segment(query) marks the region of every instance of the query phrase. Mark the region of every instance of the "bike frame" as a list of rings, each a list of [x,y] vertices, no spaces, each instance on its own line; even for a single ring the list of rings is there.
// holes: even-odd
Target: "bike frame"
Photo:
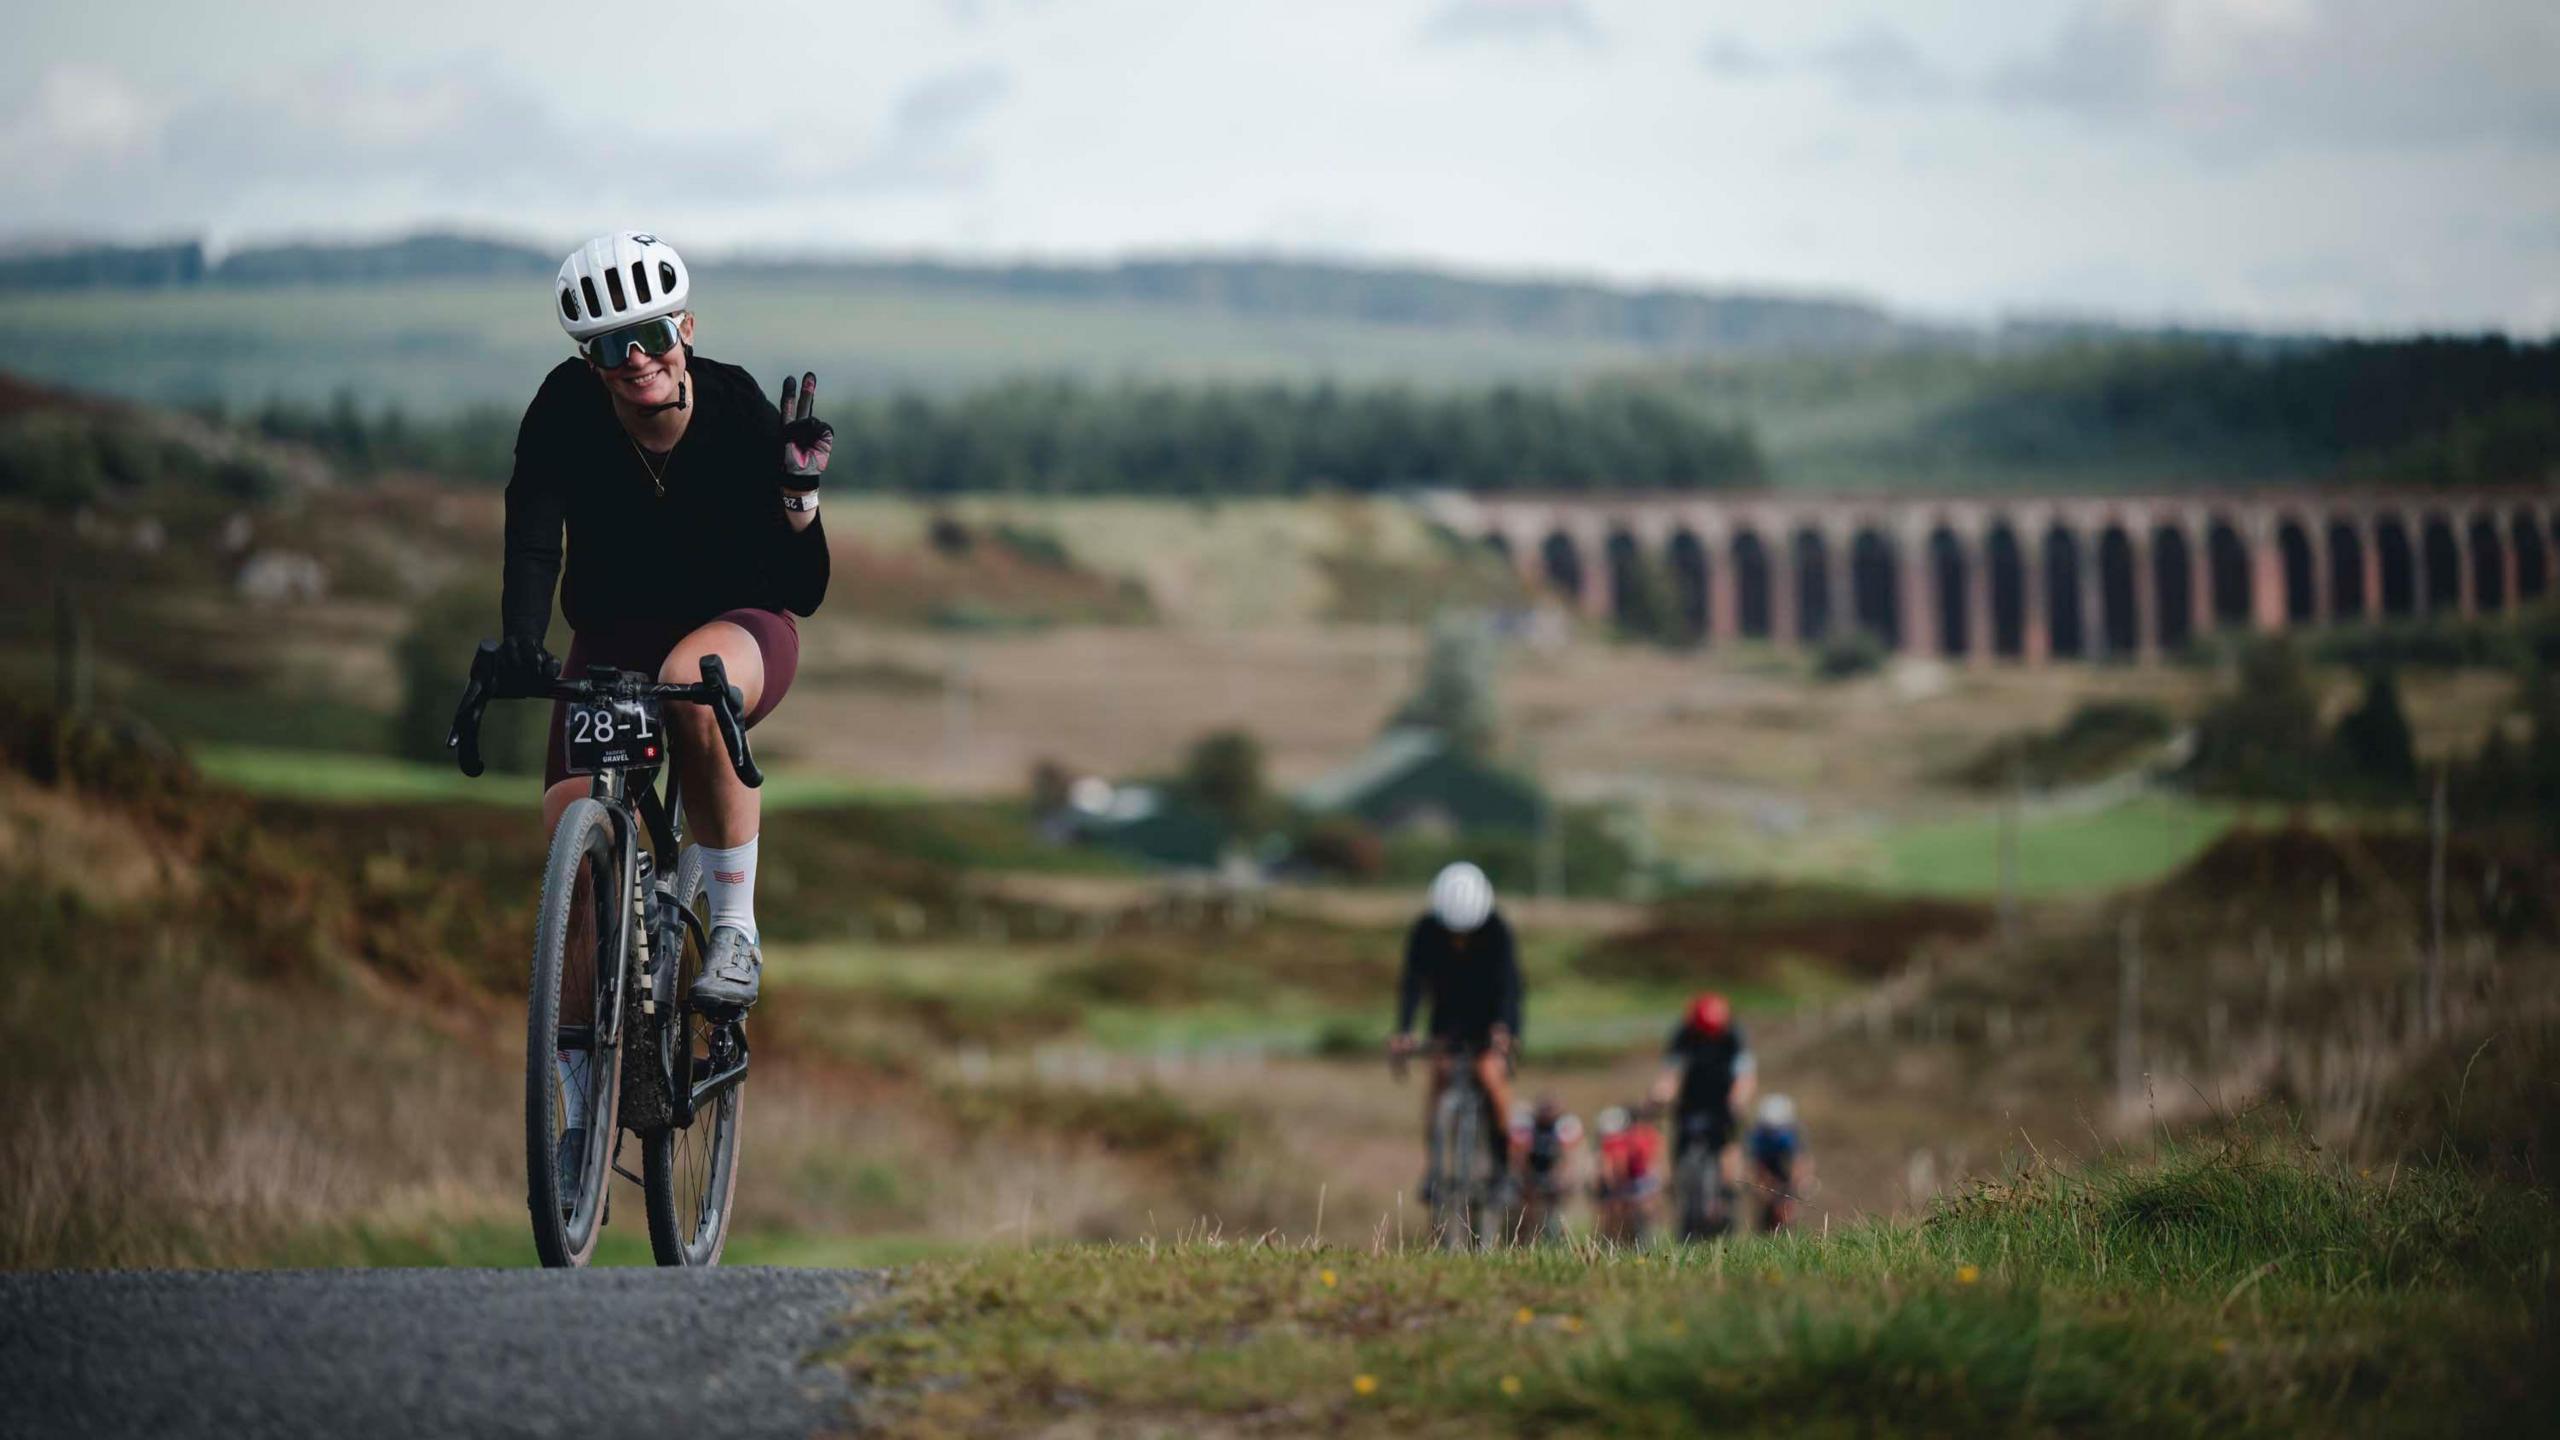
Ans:
[[[613,819],[625,904],[612,939],[614,958],[603,1016],[594,1017],[607,1044],[619,1044],[626,991],[637,967],[643,1014],[655,1017],[661,1005],[674,1008],[681,1035],[683,1018],[697,1013],[689,995],[675,994],[677,966],[656,961],[679,953],[684,932],[690,932],[699,952],[708,954],[709,940],[704,922],[675,894],[672,872],[658,868],[655,856],[679,857],[683,841],[680,786],[669,756],[666,801],[660,802],[651,771],[634,787],[627,766],[604,766],[592,774],[589,794]],[[480,721],[491,698],[579,701],[656,699],[698,704],[710,709],[736,775],[750,788],[760,787],[763,777],[744,734],[742,693],[728,683],[718,655],[702,658],[702,681],[690,685],[661,682],[642,674],[595,666],[584,679],[554,679],[538,693],[501,696],[497,686],[497,643],[481,642],[447,741],[464,775],[476,777],[485,770],[478,744]],[[750,1057],[741,1016],[714,1016],[712,1046],[717,1066],[713,1074],[670,1087],[671,1122],[677,1128],[688,1128],[696,1114],[746,1078]]]

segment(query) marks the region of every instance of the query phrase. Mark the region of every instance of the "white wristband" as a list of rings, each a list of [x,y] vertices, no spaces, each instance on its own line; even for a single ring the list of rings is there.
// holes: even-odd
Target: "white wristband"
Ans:
[[[797,512],[815,512],[819,507],[819,494],[815,491],[798,494],[786,491],[782,495],[782,504],[786,510]]]

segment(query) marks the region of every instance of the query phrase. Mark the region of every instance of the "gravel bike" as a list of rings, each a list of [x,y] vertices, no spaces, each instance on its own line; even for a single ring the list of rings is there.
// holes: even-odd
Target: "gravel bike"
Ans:
[[[526,1068],[527,1195],[537,1252],[546,1267],[583,1266],[590,1262],[609,1214],[609,1174],[619,1173],[643,1187],[652,1252],[661,1266],[717,1264],[731,1223],[748,1052],[743,1016],[698,1010],[689,993],[708,947],[705,867],[683,838],[683,812],[672,771],[663,804],[653,784],[668,750],[662,707],[669,701],[709,708],[734,771],[749,788],[762,784],[740,717],[743,699],[716,655],[703,658],[701,681],[682,685],[600,666],[527,694],[499,693],[496,643],[481,643],[447,741],[464,775],[483,773],[478,734],[487,703],[500,698],[564,702],[569,773],[593,776],[590,792],[567,807],[553,834],[547,858],[530,981]],[[624,1133],[641,1141],[643,1174],[634,1176],[620,1164]]]
[[[1734,1196],[1725,1184],[1720,1162],[1724,1147],[1730,1142],[1729,1123],[1721,1126],[1714,1116],[1693,1113],[1683,1118],[1673,1181],[1677,1230],[1682,1241],[1695,1241],[1722,1237],[1730,1227]]]
[[[1434,1243],[1446,1250],[1475,1250],[1492,1238],[1504,1211],[1504,1170],[1489,1147],[1487,1126],[1493,1123],[1489,1097],[1474,1073],[1474,1051],[1461,1045],[1442,1049],[1451,1066],[1451,1076],[1436,1105],[1429,1133],[1424,1198],[1431,1216]]]

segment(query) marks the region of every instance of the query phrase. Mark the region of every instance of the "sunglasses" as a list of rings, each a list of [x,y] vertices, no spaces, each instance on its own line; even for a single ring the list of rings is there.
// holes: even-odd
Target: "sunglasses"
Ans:
[[[603,370],[619,369],[628,362],[630,350],[635,347],[652,358],[665,355],[681,342],[681,330],[676,317],[666,316],[644,321],[595,336],[583,343],[582,352],[591,363]]]

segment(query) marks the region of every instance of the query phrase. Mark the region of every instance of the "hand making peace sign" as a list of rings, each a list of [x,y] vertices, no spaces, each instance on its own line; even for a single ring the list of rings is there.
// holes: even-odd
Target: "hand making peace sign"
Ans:
[[[782,418],[784,488],[799,491],[817,488],[832,453],[833,426],[812,416],[816,379],[813,371],[783,380],[779,410]]]

